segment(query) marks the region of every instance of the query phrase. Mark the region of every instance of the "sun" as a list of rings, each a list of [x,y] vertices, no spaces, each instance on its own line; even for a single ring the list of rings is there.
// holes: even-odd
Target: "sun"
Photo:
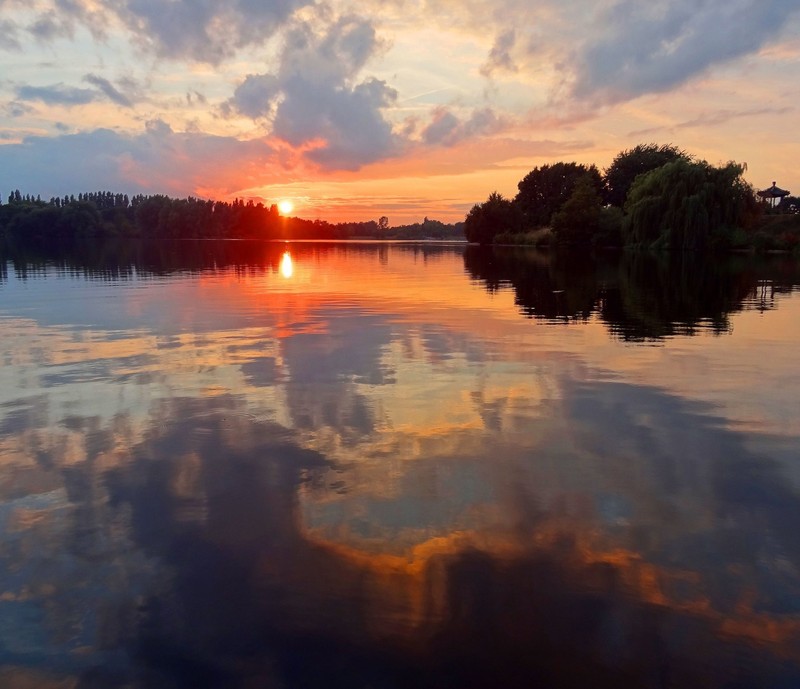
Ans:
[[[279,211],[282,215],[287,215],[292,212],[294,208],[294,204],[289,200],[285,199],[278,202],[277,206]]]

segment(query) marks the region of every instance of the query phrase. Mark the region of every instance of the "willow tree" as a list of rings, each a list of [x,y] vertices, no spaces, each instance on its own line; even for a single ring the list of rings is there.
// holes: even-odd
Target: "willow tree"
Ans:
[[[625,207],[627,215],[623,228],[624,244],[658,248],[698,250],[726,244],[736,227],[742,227],[755,206],[754,189],[742,179],[744,166],[732,162],[720,167],[713,166],[704,161],[692,161],[680,158],[638,177],[630,189]]]

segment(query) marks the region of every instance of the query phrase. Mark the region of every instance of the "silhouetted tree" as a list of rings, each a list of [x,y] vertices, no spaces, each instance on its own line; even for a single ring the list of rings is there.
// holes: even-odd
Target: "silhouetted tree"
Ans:
[[[614,159],[604,174],[605,192],[605,202],[619,207],[623,207],[629,191],[637,176],[658,168],[667,163],[679,159],[690,160],[690,156],[680,149],[670,144],[660,145],[652,143],[648,144],[640,144],[631,149],[620,152]]]
[[[516,232],[520,230],[521,220],[518,208],[510,201],[497,192],[492,192],[484,203],[474,205],[465,218],[464,232],[468,241],[483,244],[491,244],[496,235],[502,232]]]
[[[568,243],[589,243],[597,232],[599,223],[602,201],[591,177],[587,173],[576,182],[572,193],[560,210],[552,215],[552,229],[558,241]]]
[[[514,201],[522,213],[527,227],[532,228],[549,224],[554,213],[559,210],[571,195],[578,180],[588,175],[598,193],[602,188],[602,179],[598,170],[594,165],[587,167],[581,164],[559,162],[552,165],[545,165],[532,169],[518,184],[518,193]]]
[[[631,188],[626,205],[627,216],[623,226],[624,237],[626,244],[660,248],[685,249],[701,249],[724,245],[729,242],[735,228],[747,224],[748,218],[755,215],[757,206],[754,189],[742,179],[743,166],[732,162],[722,167],[714,167],[704,161],[695,162],[680,158],[638,177]]]

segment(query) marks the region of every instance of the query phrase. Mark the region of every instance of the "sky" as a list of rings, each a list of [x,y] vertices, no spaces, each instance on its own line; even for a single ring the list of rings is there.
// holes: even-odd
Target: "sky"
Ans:
[[[15,189],[43,197],[101,190],[221,199],[290,200],[296,216],[334,221],[389,219],[391,225],[421,221],[425,217],[454,222],[494,190],[513,197],[519,180],[533,167],[564,160],[607,167],[617,153],[641,143],[671,143],[715,165],[733,160],[747,164],[746,180],[759,190],[772,184],[800,194],[800,78],[800,0],[493,0],[364,0],[358,3],[329,0],[0,0],[0,195]]]

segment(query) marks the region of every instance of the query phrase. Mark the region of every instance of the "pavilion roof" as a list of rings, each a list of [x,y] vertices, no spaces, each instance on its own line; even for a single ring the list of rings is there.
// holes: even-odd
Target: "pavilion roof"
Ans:
[[[757,195],[763,198],[781,198],[790,194],[788,190],[781,189],[776,186],[776,182],[773,181],[772,186],[767,189],[757,192]]]

